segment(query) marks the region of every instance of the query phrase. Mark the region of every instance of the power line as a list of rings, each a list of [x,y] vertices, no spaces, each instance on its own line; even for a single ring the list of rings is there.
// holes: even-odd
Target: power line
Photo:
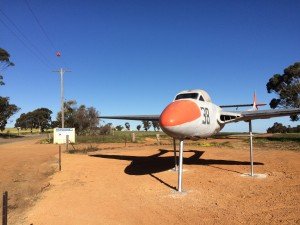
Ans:
[[[46,62],[48,62],[49,61],[45,55],[34,45],[20,29],[4,12],[0,9],[0,11],[4,16],[15,28],[21,35],[31,46],[36,52],[40,54],[45,61]],[[53,66],[52,62],[51,64],[50,62],[51,66]]]
[[[48,63],[44,61],[36,54],[37,53],[33,51],[19,36],[4,22],[1,18],[0,16],[0,21],[14,36],[22,43],[24,47],[28,49],[36,58],[40,60],[40,62],[46,66],[47,68],[51,69],[51,65],[47,64]]]
[[[47,39],[54,50],[55,51],[57,50],[54,45],[50,38],[41,24],[39,20],[35,14],[30,6],[28,1],[26,0],[24,0],[28,8],[35,19],[40,28]]]
[[[57,49],[52,41],[44,28],[36,15],[30,5],[28,1],[29,0],[24,0],[29,10],[33,16],[35,20],[39,26],[42,32],[50,44],[54,51],[55,51],[59,50]],[[63,58],[62,60],[65,65],[66,63],[64,59]]]

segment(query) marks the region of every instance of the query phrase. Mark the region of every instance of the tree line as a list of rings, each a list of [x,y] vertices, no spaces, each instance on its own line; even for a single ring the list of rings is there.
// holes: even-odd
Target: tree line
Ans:
[[[158,121],[142,121],[143,127],[144,130],[147,131],[152,127],[153,127],[154,131],[158,131],[160,130],[160,126]],[[122,131],[124,128],[125,127],[121,125],[117,125],[114,129],[118,131]],[[129,123],[127,122],[126,121],[125,126],[126,130],[131,130],[131,127]],[[136,128],[139,132],[141,130],[142,126],[142,124],[141,126],[140,124],[136,126]]]
[[[273,126],[267,129],[267,133],[300,133],[300,125],[299,125],[295,127],[288,126],[288,127],[285,126],[281,123],[279,123],[275,122]]]
[[[64,103],[65,119],[64,123],[65,127],[70,127],[75,128],[77,134],[87,134],[91,133],[96,130],[99,123],[99,114],[97,110],[93,107],[87,107],[84,105],[80,105],[78,108],[75,100],[70,100]],[[57,112],[56,120],[52,121],[51,118],[52,111],[46,108],[40,108],[30,112],[26,113],[22,113],[18,119],[16,120],[15,127],[19,127],[26,130],[30,128],[31,132],[33,128],[41,129],[41,132],[44,132],[45,129],[61,127],[61,112]]]

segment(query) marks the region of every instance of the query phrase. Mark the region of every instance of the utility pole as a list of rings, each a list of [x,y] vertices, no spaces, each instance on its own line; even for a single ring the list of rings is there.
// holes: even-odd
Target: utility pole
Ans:
[[[56,72],[60,74],[61,92],[61,116],[62,128],[64,128],[64,83],[63,76],[65,72],[72,72],[69,70],[65,70],[67,69],[60,68],[60,70],[58,71],[54,71],[52,72]]]

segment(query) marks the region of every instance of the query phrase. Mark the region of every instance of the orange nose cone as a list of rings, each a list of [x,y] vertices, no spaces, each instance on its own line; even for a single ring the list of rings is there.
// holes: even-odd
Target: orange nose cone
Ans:
[[[193,121],[193,120],[198,119],[201,115],[199,107],[193,101],[187,100],[180,100],[171,103],[165,108],[160,117],[160,125],[163,126],[174,126]]]

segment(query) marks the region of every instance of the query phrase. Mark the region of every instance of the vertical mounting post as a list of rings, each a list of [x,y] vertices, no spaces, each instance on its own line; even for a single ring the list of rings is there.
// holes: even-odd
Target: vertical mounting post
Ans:
[[[59,145],[59,171],[61,171],[61,145]]]
[[[180,140],[179,158],[179,163],[178,178],[178,192],[182,192],[182,178],[183,162],[183,140]]]
[[[173,142],[174,154],[174,164],[175,162],[174,170],[177,171],[178,169],[177,161],[176,146],[176,140],[177,139],[173,138]]]
[[[7,221],[8,207],[8,193],[6,190],[3,194],[3,204],[2,219],[2,223],[3,225],[7,225]]]
[[[253,167],[253,139],[252,126],[252,122],[250,119],[249,124],[249,130],[250,146],[250,163],[251,169],[250,176],[254,176]]]

